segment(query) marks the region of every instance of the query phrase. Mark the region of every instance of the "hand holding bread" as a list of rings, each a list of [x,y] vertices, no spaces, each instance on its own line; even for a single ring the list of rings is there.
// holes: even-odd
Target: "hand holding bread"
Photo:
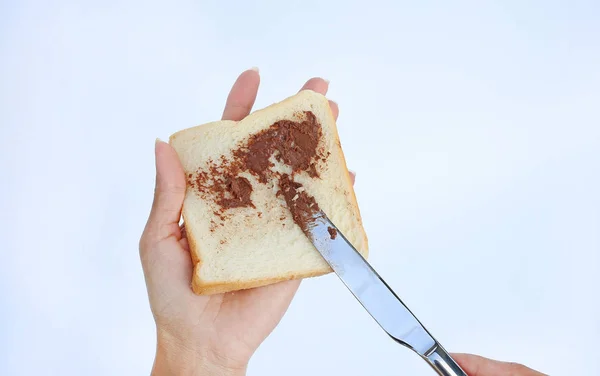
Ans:
[[[140,253],[151,307],[157,326],[158,345],[153,374],[180,374],[184,371],[203,371],[207,374],[244,374],[249,359],[258,346],[275,327],[287,309],[300,283],[299,278],[260,287],[225,293],[217,293],[205,296],[196,295],[190,286],[193,280],[194,266],[185,229],[180,228],[179,224],[186,193],[186,174],[176,151],[169,144],[159,141],[156,144],[156,182],[154,203],[140,242]],[[237,122],[243,120],[250,112],[255,100],[260,80],[257,70],[249,70],[242,73],[234,84],[228,97],[223,115],[223,121]],[[319,78],[312,78],[301,88],[324,96],[327,92],[328,82]],[[337,119],[338,109],[334,102],[328,102],[332,117]]]

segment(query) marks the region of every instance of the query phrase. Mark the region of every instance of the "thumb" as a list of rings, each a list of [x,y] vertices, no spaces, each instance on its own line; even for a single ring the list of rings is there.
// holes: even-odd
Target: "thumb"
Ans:
[[[186,189],[185,173],[175,150],[168,144],[157,139],[155,146],[156,177],[154,199],[150,213],[143,236],[146,243],[154,244],[172,236],[180,237],[181,233],[179,227],[179,222]]]
[[[502,376],[506,375],[523,376],[546,376],[546,375],[520,364],[512,362],[505,362],[494,360],[471,354],[463,354],[457,353],[452,355],[462,368],[467,372],[469,376]]]

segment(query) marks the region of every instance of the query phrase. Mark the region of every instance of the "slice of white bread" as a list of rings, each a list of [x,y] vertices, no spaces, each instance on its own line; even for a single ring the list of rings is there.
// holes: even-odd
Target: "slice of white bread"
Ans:
[[[335,122],[327,98],[307,89],[282,101],[252,113],[241,121],[218,121],[183,130],[172,135],[169,141],[178,154],[188,179],[188,184],[182,213],[194,267],[192,287],[196,294],[206,295],[256,287],[281,281],[323,275],[332,271],[294,220],[284,198],[278,193],[281,174],[287,174],[303,186],[306,193],[314,198],[317,204],[363,256],[368,256],[368,242],[340,142]],[[313,159],[318,178],[308,169],[293,172],[291,167],[275,152],[269,160],[271,164],[269,176],[262,178],[250,169],[236,168],[233,175],[245,178],[245,183],[251,185],[250,204],[231,208],[222,208],[223,200],[243,199],[228,193],[220,195],[207,188],[217,180],[223,181],[223,174],[232,174],[226,167],[236,161],[236,153],[246,148],[252,138],[273,128],[274,124],[283,120],[295,121],[305,127],[311,112],[321,129],[318,141],[318,156]],[[231,180],[225,182],[231,189]]]

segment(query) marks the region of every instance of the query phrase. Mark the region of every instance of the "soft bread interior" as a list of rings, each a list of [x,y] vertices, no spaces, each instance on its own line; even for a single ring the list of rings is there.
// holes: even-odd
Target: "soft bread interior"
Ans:
[[[229,209],[225,221],[215,217],[215,202],[204,199],[188,186],[184,203],[183,212],[190,249],[195,265],[192,287],[196,293],[205,294],[229,291],[259,286],[290,279],[321,275],[332,271],[293,219],[282,197],[277,196],[278,184],[273,180],[263,184],[253,175],[246,171],[239,173],[252,184],[251,200],[255,207],[244,207]],[[283,101],[253,113],[240,122],[228,121],[219,121],[184,130],[171,136],[170,142],[177,152],[186,174],[190,175],[207,164],[209,160],[217,161],[223,158],[232,158],[232,151],[245,143],[252,135],[268,128],[277,121],[286,119],[297,121],[299,114],[309,110],[315,115],[322,128],[321,147],[330,153],[324,162],[317,164],[318,178],[312,178],[305,171],[295,175],[295,180],[303,185],[307,193],[313,196],[321,208],[355,247],[366,257],[368,252],[368,244],[333,117],[327,99],[320,94],[310,91],[304,91]],[[291,173],[290,167],[273,159],[276,171]]]

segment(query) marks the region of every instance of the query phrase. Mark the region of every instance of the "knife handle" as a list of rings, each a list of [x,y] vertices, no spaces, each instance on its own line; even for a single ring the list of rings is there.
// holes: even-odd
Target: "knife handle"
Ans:
[[[441,376],[468,376],[460,367],[441,345],[438,343],[433,350],[423,357],[432,368]]]

